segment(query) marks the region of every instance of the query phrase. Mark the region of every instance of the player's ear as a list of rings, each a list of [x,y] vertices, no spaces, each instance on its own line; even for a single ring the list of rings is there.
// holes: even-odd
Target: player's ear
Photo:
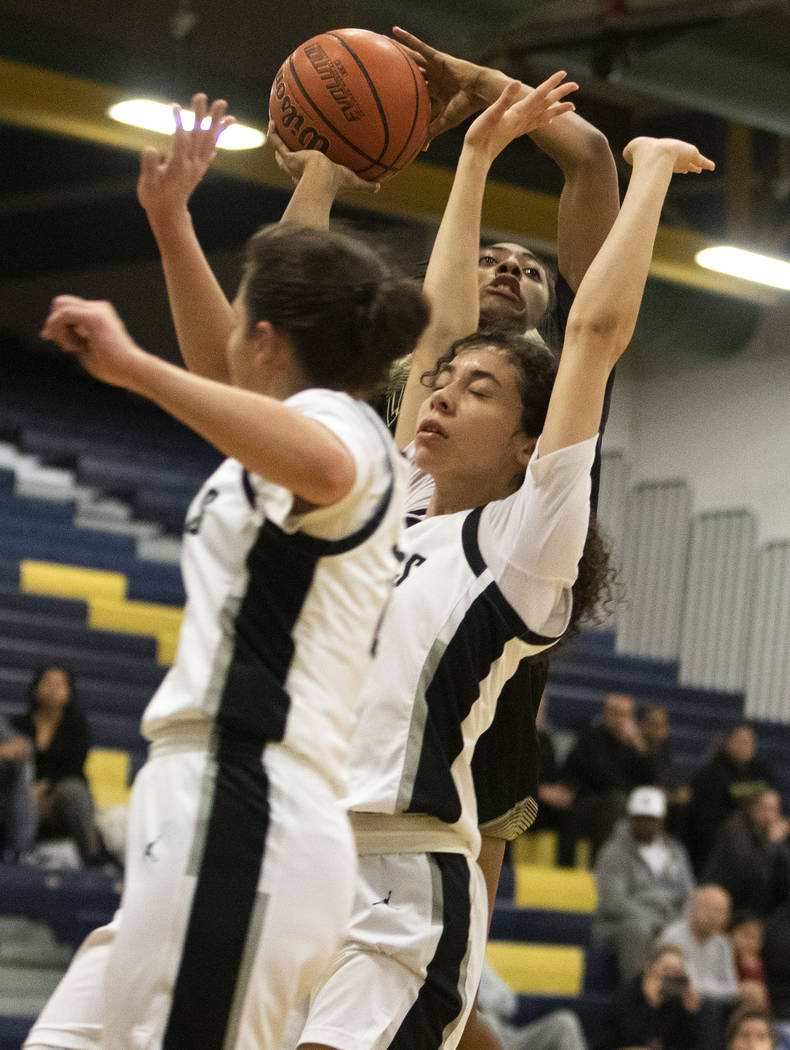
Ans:
[[[259,359],[262,364],[268,364],[276,359],[280,345],[278,334],[269,321],[260,321],[256,323],[253,336],[254,352],[255,357]]]
[[[533,437],[529,437],[522,432],[516,436],[517,445],[516,446],[516,453],[519,464],[526,468],[534,452],[537,442],[537,438]]]

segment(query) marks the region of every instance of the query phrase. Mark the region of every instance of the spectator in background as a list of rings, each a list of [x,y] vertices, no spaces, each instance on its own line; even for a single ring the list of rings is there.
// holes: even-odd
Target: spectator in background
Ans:
[[[538,753],[538,814],[530,828],[530,832],[548,830],[558,832],[558,863],[562,866],[574,866],[573,842],[568,832],[572,805],[575,793],[562,779],[555,748],[547,718],[547,699],[544,691],[539,705],[535,721]]]
[[[598,850],[610,835],[617,819],[623,815],[627,796],[634,787],[654,782],[654,769],[635,718],[633,697],[611,692],[605,697],[600,724],[591,727],[582,733],[568,756],[562,772],[563,780],[577,791],[571,810],[571,832],[574,838],[588,837],[591,845],[591,861],[595,860]]]
[[[692,796],[689,808],[689,833],[688,846],[695,869],[698,874],[703,871],[721,826],[737,809],[741,801],[758,790],[776,786],[775,776],[769,764],[756,755],[757,745],[755,730],[750,722],[742,722],[732,728],[711,760],[698,771],[692,782]]]
[[[35,671],[28,688],[26,712],[11,719],[13,727],[31,742],[34,754],[35,778],[32,790],[39,816],[39,838],[66,836],[73,841],[84,864],[97,867],[111,860],[105,850],[94,819],[94,804],[84,772],[84,765],[90,745],[90,737],[87,722],[77,706],[75,695],[75,677],[72,671],[59,665],[46,665]]]
[[[667,926],[660,935],[660,943],[676,945],[683,949],[690,981],[701,999],[699,1035],[702,1050],[719,1050],[724,1041],[727,1019],[738,997],[738,982],[731,944],[725,934],[730,916],[730,897],[721,886],[706,885],[698,888],[691,896],[684,916]]]
[[[639,723],[639,727],[647,754],[652,760],[654,768],[654,783],[663,788],[667,796],[667,810],[666,825],[669,831],[685,841],[687,832],[687,811],[691,796],[690,787],[674,759],[671,737],[669,713],[667,706],[656,704],[648,704],[644,709]]]
[[[762,955],[772,1012],[780,1038],[780,1045],[790,1047],[790,898],[764,918],[764,941]]]
[[[769,998],[762,952],[764,939],[764,928],[762,920],[759,916],[743,912],[733,916],[728,933],[733,952],[733,957],[738,978],[738,997],[740,1002],[765,1010],[769,1010]]]
[[[790,832],[790,823],[781,813],[781,797],[775,790],[762,787],[742,802],[740,809],[721,826],[704,869],[704,881],[720,884],[730,893],[734,911],[744,910],[763,916],[787,899],[790,888],[790,847],[787,840]]]
[[[697,1043],[697,1012],[700,1006],[700,999],[688,977],[683,950],[677,946],[666,944],[653,948],[642,974],[625,983],[615,997],[606,1016],[602,1035],[595,1045],[596,1050],[618,1050],[642,1048],[659,1048],[663,1050],[695,1050]]]
[[[726,1041],[726,1050],[773,1050],[775,1045],[774,1034],[769,1013],[764,1009],[752,1006],[745,1006],[734,1011],[727,1026]]]
[[[516,1026],[512,1023],[518,1011],[518,996],[486,961],[483,966],[478,996],[478,1003],[481,1016],[497,1036],[504,1050],[587,1050],[587,1044],[580,1021],[574,1013],[565,1009],[554,1010],[524,1025]]]
[[[32,746],[27,738],[15,732],[6,719],[0,716],[0,861],[8,863],[17,861],[34,846],[38,821],[38,815],[32,792],[33,777]]]
[[[641,973],[654,939],[664,927],[681,915],[694,886],[690,862],[684,847],[664,831],[666,804],[664,792],[660,788],[647,786],[634,789],[629,796],[626,807],[627,819],[617,825],[613,834],[600,851],[595,868],[598,900],[598,907],[593,923],[593,936],[600,942],[616,949],[621,982],[628,981]]]

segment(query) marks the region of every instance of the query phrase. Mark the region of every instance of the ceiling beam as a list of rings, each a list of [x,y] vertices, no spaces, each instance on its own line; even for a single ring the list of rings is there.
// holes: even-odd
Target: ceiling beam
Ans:
[[[123,90],[111,85],[97,83],[0,59],[0,122],[137,152],[153,142],[167,148],[166,138],[115,122],[106,115],[107,107],[125,97]],[[689,230],[661,226],[658,234],[651,273],[660,278],[762,304],[777,302],[778,294],[754,283],[714,274],[696,265],[693,255],[710,241]],[[374,197],[357,198],[354,204],[378,213],[429,224],[438,223],[450,190],[452,171],[421,161],[398,175]],[[483,219],[484,226],[532,242],[555,243],[557,198],[491,179],[487,188]],[[225,174],[285,190],[291,185],[276,164],[270,149],[240,152],[219,151],[213,168]]]

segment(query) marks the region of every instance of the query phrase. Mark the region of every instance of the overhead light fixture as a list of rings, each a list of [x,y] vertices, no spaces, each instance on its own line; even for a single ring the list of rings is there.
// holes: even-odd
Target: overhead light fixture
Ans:
[[[718,272],[790,291],[790,262],[729,246],[719,246],[702,250],[696,254],[695,259],[699,265]]]
[[[108,115],[120,122],[163,134],[172,135],[175,131],[175,122],[172,105],[145,99],[134,99],[117,103],[108,109]],[[217,142],[218,148],[230,150],[244,150],[258,148],[265,143],[265,135],[257,129],[242,124],[233,124],[222,132]],[[181,115],[184,128],[191,130],[194,126],[195,116],[192,111],[182,110]],[[205,119],[204,126],[208,126],[209,117]]]

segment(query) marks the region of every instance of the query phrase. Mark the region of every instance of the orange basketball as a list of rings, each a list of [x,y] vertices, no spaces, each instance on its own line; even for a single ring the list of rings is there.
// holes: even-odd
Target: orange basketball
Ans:
[[[426,83],[418,67],[399,43],[385,36],[367,30],[351,28],[325,32],[303,43],[287,58],[276,75],[270,95],[270,118],[279,136],[290,149],[318,148],[334,161],[346,166],[366,180],[375,181],[410,164],[425,142],[429,122],[430,104]]]

